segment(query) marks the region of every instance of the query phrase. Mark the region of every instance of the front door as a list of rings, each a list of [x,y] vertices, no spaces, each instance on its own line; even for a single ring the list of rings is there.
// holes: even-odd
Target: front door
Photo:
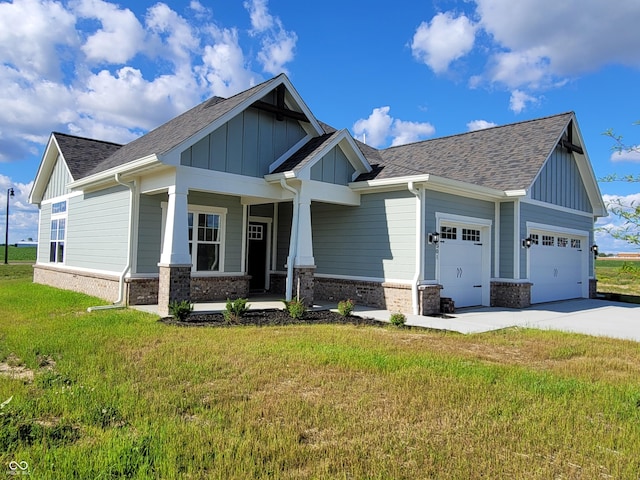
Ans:
[[[266,223],[256,222],[250,222],[248,229],[248,265],[247,267],[248,273],[251,277],[250,284],[250,290],[254,292],[261,292],[266,290],[267,261],[268,235],[267,236],[268,229]]]

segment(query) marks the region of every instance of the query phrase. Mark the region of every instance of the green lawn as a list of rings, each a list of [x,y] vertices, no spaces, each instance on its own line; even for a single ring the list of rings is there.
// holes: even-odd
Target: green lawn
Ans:
[[[640,469],[640,351],[637,343],[550,332],[518,329],[470,336],[392,327],[320,326],[189,328],[162,325],[152,316],[124,309],[86,313],[86,307],[100,303],[94,298],[30,283],[30,265],[1,265],[0,270],[0,361],[16,378],[0,375],[0,403],[12,398],[0,411],[0,467],[7,471],[10,462],[27,462],[32,479],[78,478],[313,479],[519,478],[524,479],[575,478],[637,478]]]
[[[599,259],[596,262],[596,274],[598,281],[598,292],[605,293],[616,293],[636,296],[640,296],[640,261]]]
[[[8,263],[21,262],[28,262],[35,263],[37,250],[36,247],[20,247],[20,248],[13,246],[10,243],[8,251]],[[5,246],[1,244],[0,249],[0,262],[4,262],[5,250]]]

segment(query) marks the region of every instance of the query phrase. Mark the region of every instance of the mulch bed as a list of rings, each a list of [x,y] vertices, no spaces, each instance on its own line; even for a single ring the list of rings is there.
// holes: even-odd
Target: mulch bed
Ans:
[[[231,323],[226,322],[222,313],[211,313],[207,314],[193,313],[189,315],[185,321],[180,321],[172,317],[162,317],[159,321],[166,324],[191,327],[265,326],[301,325],[310,324],[347,324],[363,326],[385,326],[389,324],[371,318],[355,316],[344,317],[338,313],[329,310],[315,311],[307,311],[302,319],[291,318],[288,313],[283,310],[275,309],[271,310],[258,310],[250,311],[235,322]]]

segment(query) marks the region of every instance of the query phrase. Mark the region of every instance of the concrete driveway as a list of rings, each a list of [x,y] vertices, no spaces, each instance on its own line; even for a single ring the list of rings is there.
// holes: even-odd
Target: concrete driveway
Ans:
[[[534,305],[525,309],[510,309],[495,307],[486,307],[462,309],[446,318],[415,316],[411,315],[407,316],[407,325],[411,325],[453,331],[467,334],[486,332],[511,327],[522,327],[564,331],[591,335],[633,340],[640,342],[640,305],[593,299],[578,299],[565,301]],[[389,312],[381,310],[368,310],[362,309],[361,314],[388,321]]]

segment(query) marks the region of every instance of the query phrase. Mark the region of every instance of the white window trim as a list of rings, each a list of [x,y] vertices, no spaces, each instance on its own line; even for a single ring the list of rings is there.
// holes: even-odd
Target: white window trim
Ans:
[[[68,253],[66,249],[67,246],[68,218],[69,203],[67,199],[61,199],[51,203],[51,213],[49,221],[49,231],[48,250],[47,248],[48,256],[47,263],[54,265],[66,265],[67,253]],[[53,240],[51,238],[51,225],[55,220],[65,220],[64,237],[61,241],[57,239],[55,244],[62,243],[63,247],[63,257],[62,261],[57,261],[58,253],[57,255],[58,249],[56,246],[56,260],[51,262],[51,244]],[[53,204],[65,203],[65,212],[53,213]]]
[[[191,271],[193,276],[201,277],[220,276],[226,273],[224,270],[225,266],[224,259],[225,259],[226,241],[226,218],[228,209],[223,207],[216,207],[192,204],[189,204],[187,208],[187,213],[191,213],[195,215],[199,213],[210,214],[217,214],[221,216],[220,223],[220,266],[218,271],[198,271],[196,262],[192,261]],[[161,202],[162,216],[162,225],[166,225],[166,221],[168,202]],[[161,246],[164,242],[164,227],[161,233]]]

